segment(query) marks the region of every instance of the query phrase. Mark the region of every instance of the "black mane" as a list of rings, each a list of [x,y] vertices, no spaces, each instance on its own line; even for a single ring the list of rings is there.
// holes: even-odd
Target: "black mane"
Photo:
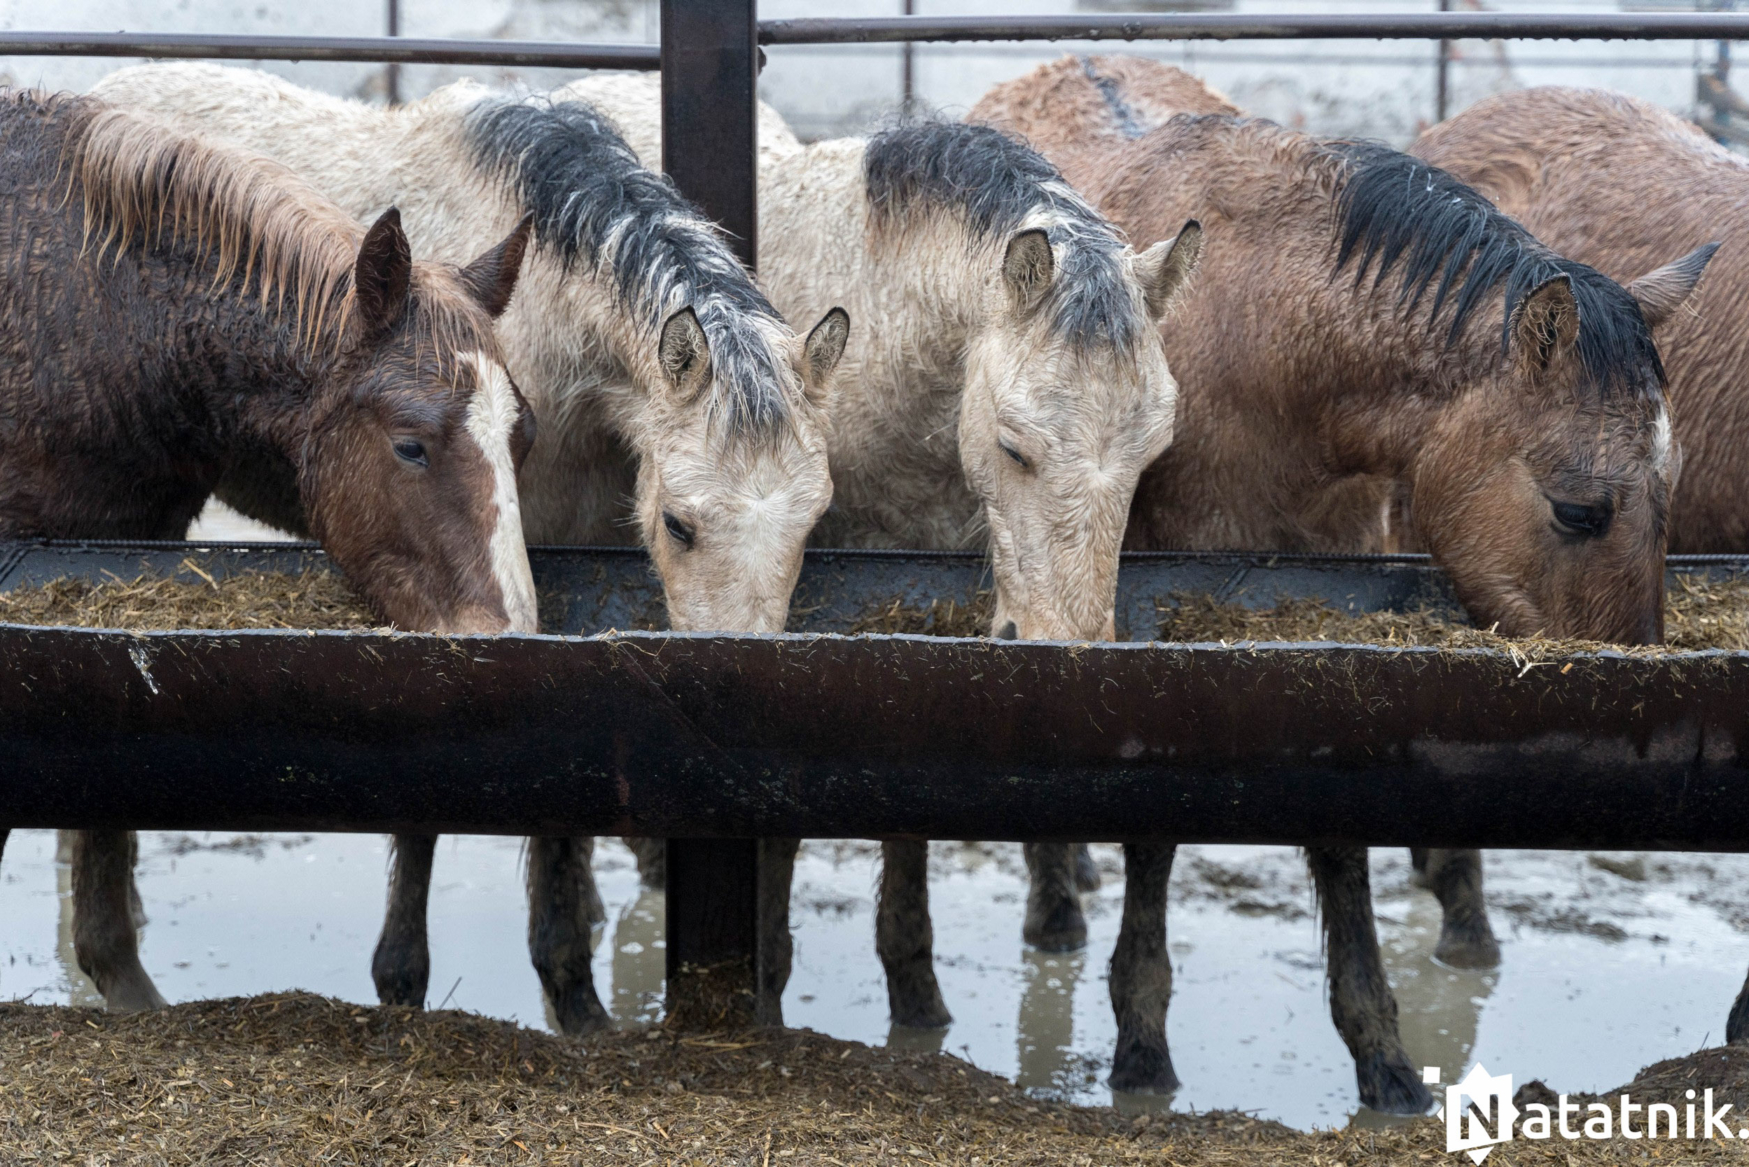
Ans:
[[[1378,284],[1403,260],[1399,303],[1412,312],[1438,277],[1429,319],[1436,319],[1449,298],[1453,306],[1448,343],[1455,344],[1469,318],[1495,289],[1503,288],[1502,354],[1509,346],[1512,311],[1529,291],[1558,276],[1568,276],[1579,311],[1578,351],[1588,378],[1600,394],[1646,390],[1648,371],[1659,390],[1666,381],[1661,361],[1638,304],[1622,286],[1588,266],[1558,256],[1474,190],[1445,171],[1376,142],[1340,142],[1331,146],[1348,170],[1338,198],[1340,245],[1335,271],[1340,272],[1357,254],[1356,287],[1362,283],[1376,258]]]
[[[676,302],[692,306],[707,336],[719,385],[728,388],[730,418],[740,427],[766,431],[788,414],[766,336],[749,318],[781,319],[709,222],[663,175],[644,167],[610,121],[588,103],[492,97],[477,104],[468,115],[466,131],[479,168],[514,183],[524,209],[533,214],[536,244],[556,254],[567,269],[579,262],[598,268],[610,246],[615,291],[622,304],[644,313],[655,328]]]
[[[875,220],[901,221],[915,207],[951,209],[963,215],[970,229],[981,236],[1005,241],[1038,211],[1050,211],[1055,219],[1046,234],[1064,256],[1051,291],[1054,328],[1082,347],[1102,342],[1123,350],[1136,343],[1151,327],[1138,311],[1123,280],[1121,261],[1124,244],[1113,227],[1069,187],[1055,167],[1030,147],[988,126],[926,120],[897,126],[874,135],[867,144],[864,163],[866,194]]]

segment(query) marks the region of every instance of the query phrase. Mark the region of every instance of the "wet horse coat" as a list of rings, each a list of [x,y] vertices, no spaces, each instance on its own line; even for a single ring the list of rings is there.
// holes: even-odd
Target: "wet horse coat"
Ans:
[[[464,270],[414,263],[394,210],[368,230],[266,159],[180,135],[87,98],[12,92],[0,97],[0,238],[0,318],[10,342],[0,358],[0,537],[179,537],[214,487],[245,466],[253,499],[282,513],[295,511],[378,615],[407,629],[465,633],[534,630],[536,601],[521,533],[515,474],[532,438],[526,407],[504,369],[490,321],[511,298],[527,237],[526,223]],[[78,832],[74,842],[75,946],[79,962],[116,1010],[163,1003],[139,961],[130,901],[132,844],[126,832]]]
[[[1157,327],[1193,265],[1199,230],[1136,255],[1037,153],[987,129],[924,121],[872,136],[800,146],[788,135],[768,134],[760,149],[761,282],[790,319],[806,319],[828,303],[843,302],[857,321],[832,400],[834,501],[814,537],[823,546],[990,548],[997,601],[993,632],[1024,638],[1096,639],[1111,636],[1118,547],[1137,475],[1170,439],[1176,387],[1155,339]],[[876,928],[895,1022],[934,1027],[950,1020],[933,972],[923,842],[886,843]],[[566,88],[610,114],[649,161],[659,153],[656,87],[648,78],[597,75]],[[1061,944],[1060,930],[1085,926],[1030,910],[1027,932],[1044,943]],[[1062,902],[1047,890],[1074,878],[1066,862],[1036,875],[1035,900]]]
[[[1459,175],[1554,246],[1618,277],[1643,269],[1648,259],[1710,236],[1728,240],[1706,269],[1698,311],[1678,313],[1659,336],[1670,377],[1672,410],[1664,447],[1680,471],[1671,501],[1670,550],[1677,553],[1749,553],[1749,507],[1744,506],[1744,483],[1749,481],[1749,409],[1745,409],[1742,388],[1749,375],[1749,339],[1741,325],[1749,305],[1749,252],[1736,241],[1748,220],[1749,163],[1670,111],[1626,95],[1586,89],[1543,87],[1490,97],[1425,133],[1411,147],[1411,152]],[[1747,981],[1727,1017],[1726,1036],[1731,1043],[1749,1040],[1749,986]],[[1695,270],[1682,278],[1697,278],[1705,255],[1697,252]]]
[[[1395,483],[1410,490],[1417,538],[1447,570],[1474,620],[1510,631],[1648,642],[1661,636],[1662,562],[1670,472],[1659,437],[1667,423],[1663,372],[1646,319],[1662,321],[1689,290],[1666,269],[1628,289],[1551,251],[1448,175],[1380,145],[1319,140],[1219,112],[1180,116],[1133,133],[1036,124],[1056,109],[1083,120],[1124,95],[1097,87],[1103,63],[1062,62],[992,92],[970,115],[1064,141],[1065,160],[1091,200],[1142,243],[1189,215],[1204,220],[1211,239],[1197,285],[1166,341],[1185,396],[1178,439],[1139,484],[1127,544],[1138,549],[1217,548],[1352,552],[1379,548]],[[1363,850],[1312,848],[1309,856],[1324,912],[1334,1018],[1355,1057],[1362,1100],[1383,1110],[1418,1111],[1430,1101],[1396,1036],[1396,1011],[1376,948]],[[1175,1083],[1162,1031],[1170,984],[1162,924],[1171,847],[1131,848],[1132,888],[1142,880],[1161,894],[1146,904],[1128,903],[1111,978],[1120,1031],[1112,1083],[1124,1089],[1170,1089]],[[1098,100],[1026,103],[1030,83],[1058,90],[1079,75]],[[1470,952],[1494,947],[1483,917],[1449,920]]]
[[[260,72],[180,63],[118,70],[95,87],[99,94],[275,156],[355,214],[397,201],[408,212],[419,248],[440,255],[464,253],[501,224],[532,215],[535,241],[522,291],[497,327],[508,363],[538,416],[542,439],[521,476],[527,533],[536,542],[620,543],[640,534],[663,579],[671,625],[678,630],[781,631],[808,532],[831,498],[822,403],[847,328],[842,313],[827,317],[804,343],[770,305],[713,227],[660,176],[643,168],[612,127],[586,104],[495,94],[471,82],[451,85],[412,105],[386,110],[306,90]],[[589,868],[592,839],[535,839],[529,861],[531,955],[563,1029],[579,1033],[607,1024],[589,968],[589,929],[602,913]],[[383,1000],[417,1004],[425,998],[429,967],[425,909],[434,838],[399,837],[385,925],[372,971]]]

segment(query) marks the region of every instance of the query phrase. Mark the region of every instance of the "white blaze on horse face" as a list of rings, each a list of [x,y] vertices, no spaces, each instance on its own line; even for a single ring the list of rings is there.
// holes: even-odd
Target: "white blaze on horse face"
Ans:
[[[477,385],[467,410],[466,428],[493,476],[492,500],[495,512],[489,543],[489,556],[508,622],[507,631],[533,632],[538,630],[536,596],[522,531],[515,467],[511,447],[512,437],[521,420],[520,405],[507,372],[500,363],[481,353],[468,353],[460,358],[474,367]]]
[[[1141,473],[1171,442],[1177,389],[1151,329],[1133,354],[1078,353],[1037,320],[1028,326],[994,328],[971,344],[960,421],[960,452],[968,483],[980,497],[988,524],[997,598],[994,632],[1003,636],[1010,621],[1018,639],[1104,640],[1112,636],[1117,563],[1130,504]]]
[[[669,434],[655,455],[642,458],[639,484],[640,516],[646,539],[664,585],[671,626],[678,631],[769,633],[783,631],[808,534],[831,501],[832,490],[823,436],[792,433],[748,435],[689,442],[684,428]],[[690,545],[668,524],[671,517]],[[697,429],[710,428],[701,416]]]
[[[1672,444],[1672,430],[1667,407],[1660,405],[1654,421],[1651,451],[1651,464],[1654,471],[1661,476],[1667,476],[1670,468]]]

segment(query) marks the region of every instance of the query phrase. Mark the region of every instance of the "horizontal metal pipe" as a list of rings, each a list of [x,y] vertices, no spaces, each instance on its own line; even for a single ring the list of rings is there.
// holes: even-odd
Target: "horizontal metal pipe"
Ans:
[[[1603,13],[1566,15],[1476,12],[1377,15],[1363,14],[1226,14],[1222,13],[1003,17],[902,17],[851,19],[814,18],[764,21],[760,28],[761,43],[769,45],[881,43],[922,41],[1119,40],[1454,39],[1473,38],[1534,39],[1726,40],[1749,39],[1749,13]]]
[[[1183,841],[1749,851],[1749,801],[1741,796],[1749,752],[1749,654],[1583,655],[1542,667],[1502,652],[1293,645],[1064,645],[916,637],[629,635],[588,639],[275,632],[126,633],[6,627],[0,640],[0,827],[382,831],[683,837],[1169,838]]]
[[[132,57],[310,61],[338,61],[538,67],[568,69],[659,69],[659,46],[652,44],[605,44],[386,37],[318,37],[114,32],[0,31],[0,56]]]

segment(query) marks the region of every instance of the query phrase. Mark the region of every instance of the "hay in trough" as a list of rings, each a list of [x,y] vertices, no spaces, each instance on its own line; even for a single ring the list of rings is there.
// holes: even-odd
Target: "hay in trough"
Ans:
[[[1442,1124],[1426,1118],[1392,1130],[1303,1133],[1234,1112],[1138,1116],[1038,1100],[952,1056],[873,1048],[804,1031],[762,1030],[705,1036],[618,1030],[580,1042],[466,1014],[366,1007],[295,993],[194,1003],[138,1016],[15,1004],[0,1008],[0,1162],[183,1166],[201,1163],[383,1165],[686,1164],[752,1167],[918,1163],[1005,1165],[1177,1164],[1181,1167],[1260,1167],[1283,1163],[1391,1167],[1447,1162]],[[1642,1160],[1647,1142],[1519,1142],[1495,1149],[1501,1165],[1588,1167]],[[1682,1141],[1657,1144],[1661,1163],[1740,1160],[1733,1144]]]
[[[1346,612],[1318,598],[1288,598],[1267,609],[1253,609],[1218,601],[1206,593],[1175,593],[1159,607],[1158,639],[1169,642],[1329,642],[1411,647],[1462,648],[1501,648],[1534,659],[1611,647],[1597,642],[1534,637],[1510,638],[1473,626],[1458,613],[1430,608],[1396,611]],[[1637,654],[1708,649],[1749,650],[1749,579],[1734,577],[1721,579],[1681,576],[1666,595],[1666,642],[1658,648],[1630,650]]]
[[[988,590],[979,590],[968,604],[951,598],[932,600],[927,608],[909,604],[900,596],[873,607],[852,624],[849,634],[913,634],[949,637],[976,637],[988,634],[994,611],[994,594]]]
[[[188,560],[182,564],[192,576],[165,577],[143,574],[130,580],[109,574],[103,579],[63,578],[0,592],[0,622],[32,625],[161,630],[188,629],[353,629],[374,627],[381,624],[338,574],[321,570],[304,573],[245,571],[221,577],[209,576]]]

